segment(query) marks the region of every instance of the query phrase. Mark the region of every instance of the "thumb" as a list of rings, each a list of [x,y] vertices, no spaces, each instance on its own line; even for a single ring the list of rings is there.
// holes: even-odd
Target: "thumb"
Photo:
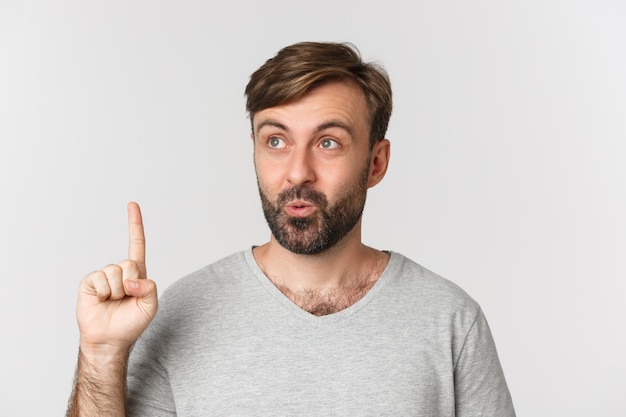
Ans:
[[[129,296],[138,298],[138,302],[143,306],[150,315],[154,315],[157,309],[158,301],[156,283],[149,279],[126,279],[124,282],[125,293]]]

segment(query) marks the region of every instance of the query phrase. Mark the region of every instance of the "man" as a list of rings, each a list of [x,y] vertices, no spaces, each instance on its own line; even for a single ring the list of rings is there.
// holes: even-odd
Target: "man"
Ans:
[[[382,181],[389,163],[390,143],[384,138],[392,108],[390,82],[382,68],[362,62],[356,50],[345,44],[301,43],[284,48],[252,75],[246,90],[258,184],[264,213],[271,231],[270,242],[230,256],[175,283],[161,297],[157,315],[157,289],[146,273],[144,232],[138,205],[129,204],[130,259],[89,274],[80,284],[77,315],[80,331],[80,351],[75,388],[68,412],[69,416],[194,416],[217,415],[244,416],[514,416],[513,408],[488,325],[478,305],[462,290],[397,253],[376,250],[361,243],[361,224],[367,189]]]

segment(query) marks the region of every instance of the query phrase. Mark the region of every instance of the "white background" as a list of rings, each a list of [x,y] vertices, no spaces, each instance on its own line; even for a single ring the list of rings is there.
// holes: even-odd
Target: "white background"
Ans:
[[[126,257],[126,202],[136,199],[143,207],[148,243],[148,272],[163,290],[176,279],[230,253],[269,238],[258,201],[243,93],[249,74],[283,46],[301,40],[352,41],[367,59],[382,62],[390,72],[395,92],[395,108],[388,135],[392,143],[392,163],[386,179],[370,193],[364,221],[364,240],[372,246],[398,251],[461,285],[480,303],[488,316],[519,416],[623,416],[626,390],[625,337],[626,171],[626,4],[618,0],[338,1],[295,2],[283,0],[214,2],[204,1],[0,1],[0,416],[63,415],[71,387],[78,342],[74,313],[77,285],[85,273]]]

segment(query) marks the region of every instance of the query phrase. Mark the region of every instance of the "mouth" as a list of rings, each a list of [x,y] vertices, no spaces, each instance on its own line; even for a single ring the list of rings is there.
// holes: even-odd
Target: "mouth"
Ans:
[[[284,211],[289,215],[293,217],[305,217],[310,215],[318,209],[313,204],[303,201],[299,200],[291,202],[284,206]]]

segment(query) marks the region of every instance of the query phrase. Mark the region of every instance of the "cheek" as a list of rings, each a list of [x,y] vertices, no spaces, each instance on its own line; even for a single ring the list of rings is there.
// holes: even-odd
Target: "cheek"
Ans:
[[[256,166],[256,173],[257,181],[259,185],[266,193],[272,193],[274,189],[280,186],[279,178],[272,170],[262,166]]]
[[[329,170],[327,175],[325,176],[329,189],[333,189],[335,193],[340,193],[358,186],[362,182],[365,176],[367,177],[369,173],[369,165],[364,165],[363,161],[359,161],[351,165],[342,169],[333,170]]]
[[[266,169],[266,167],[260,166],[255,164],[255,168],[256,172],[257,182],[259,190],[264,196],[273,201],[277,194],[279,185],[276,184],[276,179],[272,177],[271,169]]]
[[[271,166],[268,162],[266,158],[259,157],[255,152],[254,159],[254,163],[255,171],[257,178],[260,182],[267,182],[267,179],[272,176],[272,171]]]

